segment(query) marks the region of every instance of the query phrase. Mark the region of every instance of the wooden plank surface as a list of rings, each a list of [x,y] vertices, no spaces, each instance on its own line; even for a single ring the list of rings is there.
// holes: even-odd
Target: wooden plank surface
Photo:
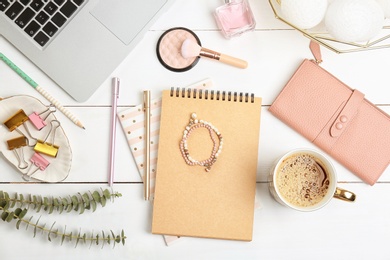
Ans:
[[[267,0],[250,0],[257,24],[255,31],[230,40],[225,40],[216,25],[211,12],[224,1],[206,0],[191,1],[177,0],[171,8],[160,18],[134,50],[111,75],[121,77],[122,83],[118,111],[142,103],[142,89],[151,89],[153,98],[159,97],[163,89],[186,86],[207,78],[213,79],[214,89],[253,93],[263,99],[257,179],[257,191],[261,209],[255,210],[254,235],[252,243],[206,239],[184,238],[167,248],[161,235],[151,235],[152,204],[144,201],[142,192],[143,186],[122,130],[117,128],[116,170],[114,190],[124,195],[94,212],[47,215],[43,213],[33,214],[35,219],[42,215],[41,220],[50,226],[55,220],[59,227],[65,226],[77,233],[79,227],[84,231],[112,230],[116,233],[124,229],[127,237],[126,246],[118,245],[113,249],[108,247],[78,245],[76,249],[73,242],[59,246],[59,240],[47,241],[47,236],[39,234],[34,238],[32,228],[16,230],[15,224],[0,223],[0,243],[1,259],[45,259],[51,257],[59,259],[267,259],[389,259],[388,241],[390,241],[390,170],[389,166],[374,186],[367,185],[338,163],[331,159],[337,170],[340,186],[355,192],[358,196],[355,204],[333,200],[323,209],[310,213],[297,212],[279,205],[268,192],[267,175],[274,160],[289,150],[300,147],[317,148],[268,112],[269,106],[304,58],[312,58],[308,45],[309,40],[274,18]],[[4,38],[0,38],[0,50],[17,64],[37,82],[78,116],[85,125],[86,130],[79,129],[60,113],[56,113],[68,137],[73,153],[72,169],[67,179],[60,184],[25,183],[19,174],[1,156],[0,161],[0,189],[9,193],[34,194],[45,196],[63,196],[107,187],[108,174],[110,105],[111,80],[107,79],[91,98],[83,103],[78,103],[71,98],[10,44]],[[322,66],[346,83],[366,94],[366,98],[390,114],[390,80],[388,74],[390,63],[390,49],[346,54],[337,54],[322,48],[323,61]],[[190,28],[201,38],[202,46],[247,60],[249,64],[248,70],[240,70],[214,61],[203,59],[190,71],[183,73],[173,73],[160,65],[155,54],[156,41],[165,30],[179,26]],[[0,62],[0,98],[15,95],[30,95],[48,103],[4,64]]]

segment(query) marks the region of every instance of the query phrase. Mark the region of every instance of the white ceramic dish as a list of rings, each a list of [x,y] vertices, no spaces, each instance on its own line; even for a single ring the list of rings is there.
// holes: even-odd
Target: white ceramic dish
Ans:
[[[15,114],[18,110],[23,109],[27,116],[35,112],[39,114],[47,109],[47,106],[37,99],[30,96],[20,95],[6,98],[0,100],[0,151],[3,155],[5,160],[9,161],[21,175],[33,172],[37,167],[30,162],[30,159],[35,151],[32,147],[27,146],[23,148],[24,159],[28,163],[28,167],[24,169],[18,167],[19,163],[14,151],[8,149],[7,141],[22,135],[15,130],[11,132],[9,130],[3,123],[9,118]],[[54,144],[59,146],[57,157],[52,157],[45,155],[41,155],[50,163],[44,171],[38,170],[32,175],[32,179],[39,180],[45,182],[59,182],[66,179],[70,171],[72,159],[72,151],[67,137],[62,127],[60,125],[55,132]],[[44,141],[48,135],[47,142],[51,143],[53,139],[53,131],[51,131],[51,121],[56,120],[55,113],[50,113],[45,121],[47,124],[43,129],[37,130],[29,120],[24,123],[33,137]],[[25,127],[22,125],[17,128],[26,135],[27,135]],[[30,141],[30,145],[34,145],[36,141],[32,139]],[[54,125],[53,129],[58,125],[53,123]],[[43,114],[43,118],[48,114]]]

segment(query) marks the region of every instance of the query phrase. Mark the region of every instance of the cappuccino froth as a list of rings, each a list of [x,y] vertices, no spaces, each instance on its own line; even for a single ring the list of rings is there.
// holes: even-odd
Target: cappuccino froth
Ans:
[[[321,161],[315,157],[307,153],[297,153],[288,157],[282,161],[277,170],[276,185],[282,197],[289,203],[295,206],[302,207],[309,207],[321,202],[328,192],[329,189],[330,177]]]

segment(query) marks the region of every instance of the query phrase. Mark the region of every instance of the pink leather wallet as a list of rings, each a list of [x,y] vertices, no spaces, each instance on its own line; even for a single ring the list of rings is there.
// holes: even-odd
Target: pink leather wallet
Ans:
[[[281,120],[301,134],[370,185],[375,184],[378,179],[390,163],[390,116],[365,99],[363,94],[357,90],[349,87],[321,67],[313,60],[305,59],[268,110]]]

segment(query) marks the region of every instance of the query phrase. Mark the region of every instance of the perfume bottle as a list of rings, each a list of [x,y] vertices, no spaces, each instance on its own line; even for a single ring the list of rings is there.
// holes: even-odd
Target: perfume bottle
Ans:
[[[232,37],[238,36],[247,31],[252,31],[255,27],[256,23],[253,16],[249,3],[245,0],[225,0],[225,4],[219,7],[215,11],[215,17],[220,28],[225,37],[229,39]]]

